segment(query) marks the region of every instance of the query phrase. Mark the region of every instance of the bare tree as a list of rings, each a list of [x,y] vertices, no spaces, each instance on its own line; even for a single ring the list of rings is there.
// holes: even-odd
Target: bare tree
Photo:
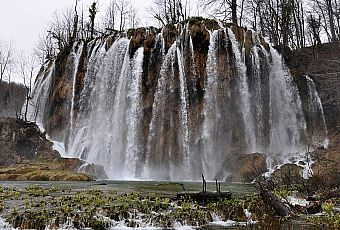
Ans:
[[[115,30],[115,25],[118,12],[117,7],[117,0],[112,0],[109,4],[108,8],[107,9],[103,20],[103,24],[104,30],[111,30],[111,31]]]
[[[133,29],[139,26],[139,22],[140,20],[138,16],[137,10],[135,8],[131,8],[131,10],[128,15],[129,25],[129,27]]]
[[[95,18],[98,11],[97,7],[97,3],[95,2],[94,1],[89,9],[90,25],[90,38],[92,41],[94,34]]]
[[[311,36],[311,41],[314,47],[315,46],[321,44],[320,33],[321,22],[321,18],[319,14],[317,19],[315,15],[310,14],[310,15],[307,20],[308,28],[309,28],[309,32]]]
[[[27,117],[28,109],[29,104],[32,96],[32,88],[35,74],[35,70],[37,66],[37,62],[34,56],[27,56],[22,53],[19,55],[17,69],[18,73],[21,77],[25,88],[26,88],[26,98],[24,106],[25,106],[23,112],[22,116],[25,121],[28,121]]]
[[[130,1],[126,0],[117,0],[116,3],[116,7],[119,19],[119,31],[123,31],[125,29],[127,20],[133,9],[131,5]]]
[[[321,20],[321,25],[328,38],[329,41],[335,41],[339,39],[340,16],[338,0],[311,0],[313,13],[315,13],[315,12],[320,16]]]
[[[37,58],[39,60],[40,64],[44,64],[47,60],[49,60],[53,59],[56,55],[56,50],[57,48],[53,43],[51,35],[48,33],[43,33],[39,38],[39,40],[34,50],[34,54]]]
[[[187,9],[188,11],[188,1],[176,0],[154,0],[153,5],[149,10],[153,17],[159,21],[163,26],[167,24],[174,24],[186,19],[188,14]]]
[[[11,43],[9,42],[2,42],[0,39],[0,86],[5,77],[7,77],[10,83],[11,79],[11,73],[13,69],[15,62],[14,55],[15,53]]]
[[[215,18],[216,18],[220,19],[224,21],[228,21],[231,20],[234,24],[238,24],[238,17],[237,13],[238,9],[238,4],[237,0],[203,0],[201,4],[204,9],[209,12],[209,15]],[[242,15],[243,14],[243,10],[244,0],[241,0],[241,5],[240,3]]]
[[[56,45],[59,50],[63,50],[66,47],[73,43],[79,36],[78,26],[79,20],[78,21],[77,11],[72,9],[73,8],[69,8],[65,10],[61,13],[62,14],[56,12],[49,26],[48,33],[56,44]]]

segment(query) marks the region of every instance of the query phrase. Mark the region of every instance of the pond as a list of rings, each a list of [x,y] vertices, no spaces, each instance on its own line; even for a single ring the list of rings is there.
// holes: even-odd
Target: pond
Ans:
[[[4,181],[0,182],[2,188],[3,208],[2,217],[0,221],[0,229],[13,229],[5,220],[9,220],[11,224],[26,229],[32,228],[41,229],[169,229],[205,229],[209,230],[228,229],[319,229],[304,222],[269,223],[261,224],[247,217],[243,212],[248,211],[241,207],[243,221],[236,221],[223,216],[218,208],[205,207],[190,201],[173,202],[178,192],[197,192],[202,190],[202,182],[139,181],[106,181],[80,182],[68,182]],[[252,196],[258,192],[254,185],[239,183],[220,183],[220,191],[231,191],[233,198],[240,198]],[[216,192],[215,182],[207,182],[207,191]],[[75,223],[76,218],[83,219],[84,224]],[[117,214],[106,217],[110,212],[117,212]],[[228,200],[225,205],[233,205]],[[146,211],[142,211],[144,202]],[[63,224],[54,225],[58,221]],[[87,210],[95,210],[93,213]],[[46,219],[41,219],[41,215]],[[92,228],[88,226],[98,226]]]

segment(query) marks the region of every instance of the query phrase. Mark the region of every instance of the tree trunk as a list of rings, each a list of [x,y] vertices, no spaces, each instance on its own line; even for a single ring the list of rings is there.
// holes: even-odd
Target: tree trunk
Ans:
[[[277,197],[267,190],[263,190],[265,189],[261,190],[260,195],[264,202],[268,205],[272,207],[276,213],[278,215],[282,217],[289,216],[291,213],[285,205],[280,201],[278,197]]]
[[[232,21],[235,25],[239,24],[237,22],[237,0],[232,0],[231,6],[232,14]]]
[[[331,36],[332,41],[336,41],[337,39],[335,30],[334,19],[334,15],[332,7],[332,3],[331,0],[326,0],[327,7],[327,11],[328,15],[330,28]]]

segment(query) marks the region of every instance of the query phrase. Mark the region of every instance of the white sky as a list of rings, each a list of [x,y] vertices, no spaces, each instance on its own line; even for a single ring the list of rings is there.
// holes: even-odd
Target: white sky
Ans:
[[[52,19],[55,12],[61,12],[67,8],[74,6],[76,0],[0,0],[1,11],[0,16],[0,41],[10,42],[17,53],[23,52],[28,55],[32,53],[39,39],[39,35],[40,37],[46,29],[49,23]],[[137,9],[141,19],[140,26],[144,26],[152,20],[150,15],[147,12],[147,7],[149,7],[153,0],[130,0],[133,6]],[[97,0],[99,7],[98,19],[104,14],[108,4],[110,3],[110,0]],[[87,14],[88,8],[92,4],[93,0],[79,0],[78,5],[81,10],[82,7]],[[13,80],[20,82],[22,80],[14,77]]]
[[[56,11],[60,12],[69,7],[73,6],[76,0],[0,0],[1,7],[0,20],[0,40],[12,42],[15,50],[20,51],[22,50],[27,53],[31,52],[37,42],[39,37],[47,27],[48,23],[52,18]],[[146,12],[146,7],[149,6],[152,0],[130,0],[138,10],[140,14],[149,17]],[[109,0],[99,0],[99,13],[104,12],[106,8],[105,6],[111,1]],[[93,1],[94,0],[79,0],[79,6],[83,5],[86,11]],[[142,18],[143,21],[149,21]]]
[[[47,28],[49,23],[52,19],[55,12],[61,12],[67,8],[73,7],[75,3],[75,0],[0,0],[0,41],[10,42],[17,53],[23,52],[27,55],[32,53],[40,37]],[[139,26],[148,26],[156,24],[150,13],[147,12],[147,8],[149,8],[153,0],[130,0],[133,7],[137,9],[140,19]],[[96,18],[100,19],[105,12],[107,7],[111,0],[97,0],[99,7],[99,12]],[[79,0],[78,5],[79,9],[83,8],[87,14],[89,8],[93,1],[94,0]],[[191,14],[195,9],[195,4],[191,4]],[[12,80],[19,81],[22,79],[15,79],[16,76],[12,76]],[[197,1],[195,0],[186,0],[190,3]]]

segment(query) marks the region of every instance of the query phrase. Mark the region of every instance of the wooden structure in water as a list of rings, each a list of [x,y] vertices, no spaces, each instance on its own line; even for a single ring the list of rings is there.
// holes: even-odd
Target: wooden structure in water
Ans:
[[[189,198],[200,203],[205,203],[213,201],[217,201],[223,199],[230,199],[232,198],[232,194],[230,191],[222,192],[220,190],[220,182],[219,184],[216,179],[216,183],[216,192],[208,192],[206,189],[206,181],[203,174],[202,175],[202,180],[203,178],[202,187],[202,191],[198,192],[188,193],[186,192],[183,184],[182,184],[184,192],[178,193],[177,194],[177,199]]]

